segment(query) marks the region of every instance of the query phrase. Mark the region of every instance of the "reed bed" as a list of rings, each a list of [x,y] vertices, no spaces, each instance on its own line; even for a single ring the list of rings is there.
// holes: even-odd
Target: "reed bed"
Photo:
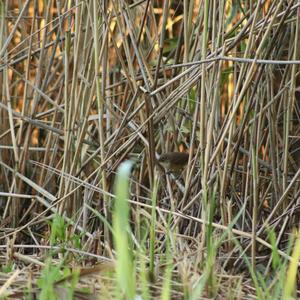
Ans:
[[[299,230],[300,119],[299,34],[300,3],[296,1],[155,0],[71,1],[2,0],[0,4],[0,83],[0,298],[41,299],[189,299],[296,299],[300,297],[299,274],[300,239]],[[168,152],[189,152],[189,162],[180,174],[166,172],[157,161],[158,156]]]

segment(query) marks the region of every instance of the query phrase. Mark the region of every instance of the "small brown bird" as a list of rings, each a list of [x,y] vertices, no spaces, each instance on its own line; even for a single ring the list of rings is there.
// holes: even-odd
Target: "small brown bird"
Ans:
[[[161,165],[169,172],[175,173],[177,174],[181,173],[186,165],[187,165],[189,157],[189,153],[175,152],[169,152],[161,155],[158,160]]]

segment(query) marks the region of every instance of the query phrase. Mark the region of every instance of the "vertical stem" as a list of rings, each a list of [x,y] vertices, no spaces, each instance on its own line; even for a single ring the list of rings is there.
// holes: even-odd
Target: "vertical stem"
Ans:
[[[104,142],[105,140],[103,124],[104,124],[104,99],[102,98],[101,87],[101,83],[100,81],[101,77],[99,57],[100,53],[99,42],[99,26],[100,22],[99,17],[97,6],[97,0],[93,0],[93,21],[94,29],[93,27],[94,41],[94,61],[95,65],[96,87],[96,95],[98,110],[99,137],[100,151],[100,158],[103,163],[105,159]],[[101,181],[103,190],[107,192],[106,172],[104,167],[101,172]],[[107,198],[106,193],[103,193],[104,208],[107,203]],[[106,80],[103,77],[102,80]]]

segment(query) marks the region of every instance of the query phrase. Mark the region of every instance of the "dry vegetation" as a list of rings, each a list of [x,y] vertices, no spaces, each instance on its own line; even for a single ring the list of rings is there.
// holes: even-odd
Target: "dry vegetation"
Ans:
[[[98,294],[104,299],[133,297],[130,286],[145,299],[153,298],[170,299],[295,299],[300,297],[299,281],[300,153],[300,122],[299,29],[300,5],[298,1],[152,0],[75,0],[71,1],[1,0],[0,5],[0,94],[0,297],[55,299],[55,292],[59,299],[95,299]],[[114,223],[115,183],[117,168],[127,158],[136,162],[130,176],[129,215],[130,226],[126,226],[126,206],[119,208],[124,210],[124,228],[120,227],[120,237],[128,236],[129,255],[125,256],[126,270],[116,262],[123,254],[111,229],[112,223],[117,237],[118,222]],[[165,173],[157,163],[155,156],[170,151],[189,152],[189,162],[181,176]],[[122,276],[128,281],[122,286]]]

